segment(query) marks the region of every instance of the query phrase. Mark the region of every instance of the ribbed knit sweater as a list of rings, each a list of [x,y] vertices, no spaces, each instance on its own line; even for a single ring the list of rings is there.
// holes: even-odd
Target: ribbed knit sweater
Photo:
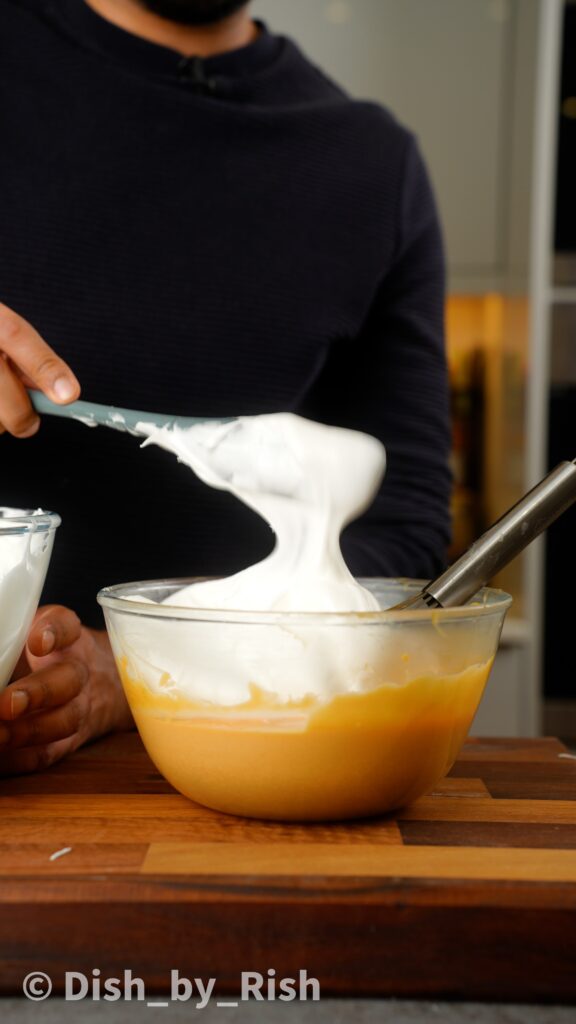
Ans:
[[[145,410],[214,417],[287,411],[369,432],[384,441],[389,459],[385,481],[373,508],[344,533],[343,550],[354,573],[430,577],[443,566],[449,531],[449,413],[443,337],[443,260],[439,228],[428,178],[414,138],[388,111],[373,103],[352,100],[305,57],[294,43],[262,27],[256,42],[237,51],[203,60],[188,58],[120,30],[79,0],[0,0],[0,299],[28,319],[76,372],[86,399]],[[268,526],[228,494],[208,489],[170,456],[154,447],[140,451],[135,437],[47,417],[34,439],[0,438],[0,504],[49,508],[63,515],[44,598],[74,607],[89,625],[101,623],[94,595],[104,585],[144,578],[229,574],[267,555],[274,543]]]

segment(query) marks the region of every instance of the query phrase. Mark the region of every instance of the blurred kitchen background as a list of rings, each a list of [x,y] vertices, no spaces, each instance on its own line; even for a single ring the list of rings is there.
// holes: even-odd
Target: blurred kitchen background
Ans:
[[[576,0],[254,0],[254,15],[299,42],[306,53],[356,97],[379,100],[417,134],[433,180],[445,234],[449,273],[446,319],[454,422],[453,558],[559,461],[576,456]],[[496,665],[472,732],[500,736],[551,734],[574,740],[576,732],[576,506],[495,581],[514,596]]]

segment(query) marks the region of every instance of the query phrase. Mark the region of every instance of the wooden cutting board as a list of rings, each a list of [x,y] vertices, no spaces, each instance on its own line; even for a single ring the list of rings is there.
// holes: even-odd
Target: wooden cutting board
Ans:
[[[276,972],[276,977],[298,977],[299,970],[318,980],[322,995],[422,997],[567,1002],[576,1000],[576,761],[556,739],[468,741],[450,776],[430,794],[394,816],[346,824],[291,825],[245,820],[207,810],[178,795],[156,772],[134,733],[97,742],[44,774],[0,781],[0,994],[19,993],[26,974],[39,969],[51,974],[55,992],[62,991],[67,970],[116,978],[129,969],[154,993],[168,992],[173,969],[188,978],[217,978],[215,993],[238,993],[242,971]]]

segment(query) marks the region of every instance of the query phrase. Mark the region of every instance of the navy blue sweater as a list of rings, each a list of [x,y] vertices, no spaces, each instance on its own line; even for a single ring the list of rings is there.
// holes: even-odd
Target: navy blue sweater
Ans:
[[[425,169],[413,136],[376,103],[352,101],[290,42],[263,29],[254,44],[201,62],[135,37],[102,19],[80,0],[0,0],[0,299],[27,318],[70,364],[81,381],[84,399],[176,414],[224,416],[288,411],[370,432],[386,444],[389,469],[373,509],[344,533],[344,552],[354,573],[430,577],[443,566],[449,533],[449,425],[447,380],[443,341],[443,258],[436,211]],[[51,508],[63,516],[44,599],[72,605],[89,624],[100,622],[94,595],[100,586],[142,578],[230,573],[268,554],[274,541],[266,524],[229,495],[208,489],[163,451],[144,449],[130,436],[47,418],[33,440],[0,439],[0,504]]]

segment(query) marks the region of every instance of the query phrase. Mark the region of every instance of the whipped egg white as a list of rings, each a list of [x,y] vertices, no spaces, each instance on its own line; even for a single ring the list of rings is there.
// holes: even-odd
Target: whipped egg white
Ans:
[[[277,541],[269,557],[227,578],[194,583],[167,598],[170,606],[246,612],[364,612],[380,609],[375,597],[355,581],[342,556],[339,540],[342,529],[370,507],[386,470],[383,444],[368,434],[318,423],[287,413],[240,418],[229,422],[205,422],[186,428],[138,423],[137,431],[148,436],[144,444],[155,444],[173,453],[209,486],[230,492],[268,521]],[[175,688],[190,697],[231,706],[249,699],[252,684],[284,701],[312,694],[327,696],[368,686],[372,674],[367,648],[348,626],[327,627],[317,620],[308,625],[202,622],[183,622],[122,615],[110,635],[117,655],[124,659],[130,672],[154,690]]]
[[[342,529],[369,507],[381,483],[385,467],[384,447],[373,437],[359,432],[331,427],[287,413],[240,418],[226,423],[202,423],[190,428],[138,426],[149,434],[145,444],[154,443],[174,453],[209,486],[229,491],[268,521],[276,537],[275,549],[266,559],[232,576],[187,587],[169,601],[180,606],[248,610],[341,611],[370,610],[379,607],[371,594],[354,580],[342,557],[339,540]]]
[[[46,529],[45,516],[40,509],[36,513],[38,524],[42,529],[35,529],[34,518],[30,513],[17,509],[0,507],[0,690],[7,684],[26,641],[27,634],[39,600],[51,553],[54,531]]]

